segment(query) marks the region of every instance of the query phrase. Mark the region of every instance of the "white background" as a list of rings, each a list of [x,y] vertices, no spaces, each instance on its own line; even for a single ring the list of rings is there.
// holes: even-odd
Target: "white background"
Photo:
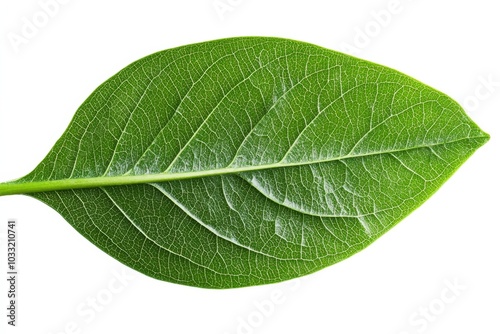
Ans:
[[[77,108],[97,86],[132,61],[159,50],[196,42],[232,36],[257,35],[288,37],[343,51],[402,71],[446,93],[467,107],[467,112],[492,138],[426,203],[367,249],[347,260],[295,282],[222,291],[193,288],[158,281],[126,268],[85,240],[52,209],[26,196],[0,197],[1,247],[0,262],[5,262],[5,226],[8,218],[17,218],[19,228],[19,316],[17,329],[6,325],[6,286],[4,278],[0,286],[1,324],[10,333],[200,333],[395,333],[499,333],[500,296],[499,243],[500,223],[498,213],[500,118],[500,49],[498,41],[500,22],[493,0],[451,1],[410,0],[320,1],[209,0],[187,1],[125,1],[69,0],[43,23],[42,3],[49,0],[2,1],[0,8],[1,41],[0,72],[0,180],[4,181],[22,176],[33,169],[63,132]],[[22,36],[27,20],[43,26],[17,46],[10,39]],[[92,311],[88,302],[97,299],[100,312]],[[115,275],[128,275],[124,282],[116,281]],[[448,289],[449,284],[459,284],[457,292]]]

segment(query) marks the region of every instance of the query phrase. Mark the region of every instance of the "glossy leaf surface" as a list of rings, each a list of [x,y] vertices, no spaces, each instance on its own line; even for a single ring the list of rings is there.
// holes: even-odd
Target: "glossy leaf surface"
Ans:
[[[199,287],[228,288],[277,282],[308,274],[344,259],[366,247],[429,198],[474,151],[490,138],[470,120],[459,105],[447,96],[395,70],[306,43],[276,38],[248,37],[211,41],[158,52],[128,66],[97,88],[78,110],[67,130],[35,170],[21,179],[0,185],[0,194],[27,193],[53,207],[80,233],[104,251],[130,267],[158,279]]]

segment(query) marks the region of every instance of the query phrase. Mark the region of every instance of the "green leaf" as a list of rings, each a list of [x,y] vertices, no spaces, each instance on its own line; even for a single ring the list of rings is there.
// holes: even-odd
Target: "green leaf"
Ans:
[[[0,184],[0,195],[27,193],[54,208],[80,233],[108,254],[138,271],[162,280],[201,287],[228,288],[277,282],[308,274],[344,259],[366,247],[428,199],[472,153],[489,139],[467,116],[459,105],[447,96],[395,70],[303,42],[268,37],[247,37],[211,41],[158,52],[129,65],[96,89],[78,110],[68,128],[42,162],[28,175],[18,180]]]

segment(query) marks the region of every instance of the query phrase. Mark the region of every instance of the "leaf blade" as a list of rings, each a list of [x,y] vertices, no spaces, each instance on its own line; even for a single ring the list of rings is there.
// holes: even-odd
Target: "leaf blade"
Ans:
[[[189,285],[222,288],[269,283],[304,275],[337,262],[364,248],[424,202],[488,137],[465,114],[458,104],[445,95],[394,70],[305,43],[273,38],[237,38],[209,42],[163,51],[133,63],[103,84],[82,104],[66,132],[37,168],[25,177],[10,184],[0,184],[0,194],[22,190],[42,191],[31,194],[60,212],[79,232],[109,254],[126,264],[153,277]],[[106,216],[114,232],[96,222]]]

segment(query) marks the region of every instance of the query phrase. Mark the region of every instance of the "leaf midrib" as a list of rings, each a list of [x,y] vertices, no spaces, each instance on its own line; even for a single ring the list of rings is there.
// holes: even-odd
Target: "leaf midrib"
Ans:
[[[290,167],[323,163],[328,162],[377,155],[388,154],[419,149],[424,148],[428,148],[481,138],[488,138],[487,134],[482,136],[467,137],[445,142],[442,142],[399,149],[369,152],[360,154],[350,154],[343,156],[327,159],[289,163],[283,163],[279,162],[275,163],[252,166],[234,167],[230,168],[226,167],[222,168],[208,170],[176,173],[163,173],[136,175],[102,176],[82,178],[50,180],[44,181],[24,181],[23,178],[5,183],[0,183],[0,196],[62,190],[99,187],[153,183],[205,177],[228,174],[234,174],[268,169]]]

